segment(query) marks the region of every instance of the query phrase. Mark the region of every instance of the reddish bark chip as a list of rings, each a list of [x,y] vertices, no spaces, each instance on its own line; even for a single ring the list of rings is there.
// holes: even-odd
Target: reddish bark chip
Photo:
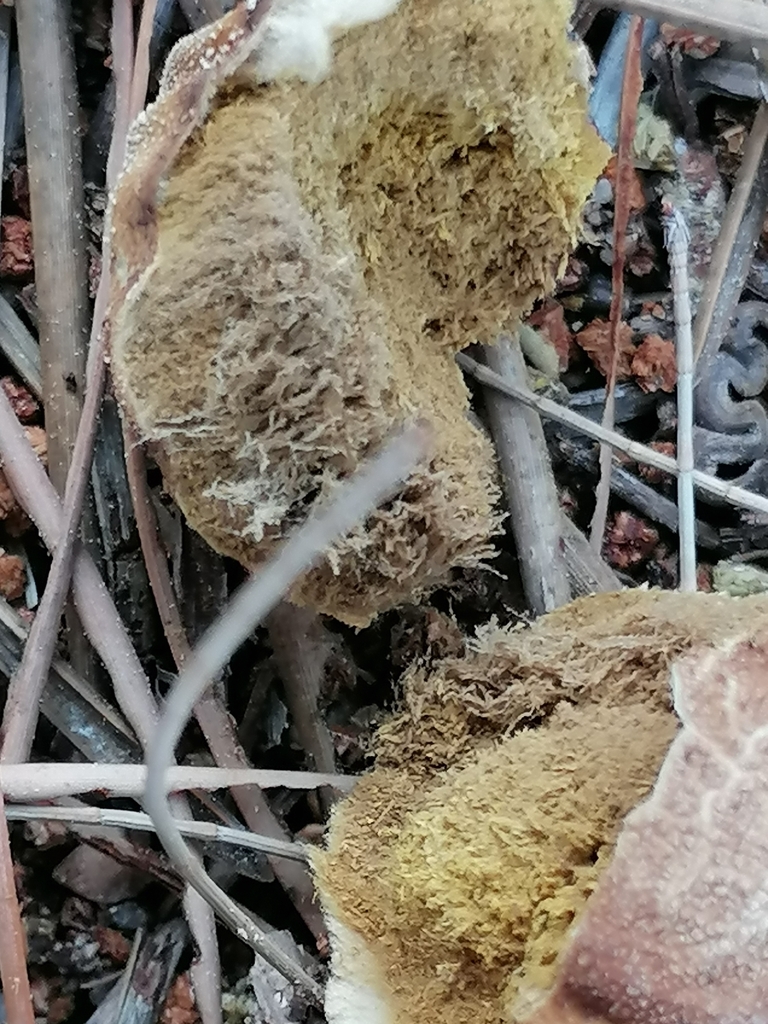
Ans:
[[[632,358],[631,371],[640,387],[647,392],[663,391],[668,393],[673,391],[677,380],[676,357],[674,344],[656,334],[650,334],[645,337],[637,348]]]
[[[601,319],[595,319],[576,335],[575,341],[590,357],[598,370],[607,378],[610,374],[612,363],[612,349],[609,322]],[[632,330],[628,324],[620,323],[618,330],[618,341],[619,351],[617,369],[617,380],[627,380],[632,374],[631,364],[635,349],[632,340]]]

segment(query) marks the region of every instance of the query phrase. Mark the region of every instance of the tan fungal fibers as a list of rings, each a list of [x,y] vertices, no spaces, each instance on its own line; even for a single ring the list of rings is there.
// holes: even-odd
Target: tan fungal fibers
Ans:
[[[297,587],[291,599],[356,624],[445,580],[451,567],[475,565],[487,555],[499,521],[493,506],[498,497],[490,444],[467,420],[468,394],[452,355],[473,340],[491,340],[502,325],[547,292],[575,240],[581,206],[608,156],[586,119],[586,93],[578,72],[579,48],[566,37],[570,0],[470,0],[464,4],[404,0],[394,14],[339,38],[330,75],[317,85],[292,80],[257,87],[242,74],[218,98],[207,121],[184,148],[160,197],[156,259],[117,317],[113,347],[114,371],[123,402],[143,436],[157,444],[169,488],[193,526],[217,549],[255,570],[313,502],[325,500],[398,423],[419,416],[434,425],[433,457],[389,504],[334,549]]]
[[[493,1024],[522,1021],[553,982],[557,955],[609,859],[623,817],[650,791],[678,725],[669,703],[668,669],[673,658],[688,650],[767,625],[768,599],[627,591],[582,599],[537,621],[531,628],[488,631],[465,657],[447,660],[428,673],[414,669],[405,680],[404,708],[382,734],[377,768],[359,783],[334,815],[328,850],[316,858],[319,893],[336,924],[330,1024],[352,1024],[358,990],[376,994],[381,1024]],[[364,952],[347,967],[347,952],[354,941]],[[347,986],[344,1000],[335,995],[341,981]]]

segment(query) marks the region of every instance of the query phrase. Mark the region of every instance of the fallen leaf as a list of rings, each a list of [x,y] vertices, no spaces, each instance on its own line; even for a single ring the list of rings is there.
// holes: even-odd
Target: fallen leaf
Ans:
[[[663,391],[673,392],[677,379],[676,358],[674,343],[655,334],[645,335],[632,357],[631,370],[640,387],[647,392]]]
[[[699,563],[697,567],[696,579],[697,581],[697,590],[700,592],[711,593],[713,590],[713,567],[705,563]]]
[[[595,318],[574,337],[576,342],[590,357],[598,370],[607,377],[611,370],[612,360],[610,325],[608,321]],[[635,351],[632,341],[632,330],[627,323],[620,323],[618,331],[619,354],[617,365],[617,380],[625,380],[631,377],[631,361]]]

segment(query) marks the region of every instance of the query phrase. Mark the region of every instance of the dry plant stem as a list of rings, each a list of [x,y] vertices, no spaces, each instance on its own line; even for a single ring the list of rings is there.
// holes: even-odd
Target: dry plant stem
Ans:
[[[680,589],[690,593],[697,590],[695,500],[693,478],[694,461],[693,438],[693,344],[691,328],[691,311],[688,272],[688,257],[689,237],[686,224],[679,211],[672,209],[666,219],[665,230],[670,266],[676,330],[677,378],[677,419],[678,506],[680,565]]]
[[[118,703],[145,750],[157,717],[157,711],[148,681],[108,591],[93,562],[83,549],[76,552],[73,577],[73,591],[76,605],[86,631],[111,676]],[[6,477],[17,499],[35,523],[50,551],[55,547],[61,535],[62,507],[52,484],[32,449],[4,392],[0,388],[0,455]],[[203,953],[211,960],[214,952],[215,930],[212,914],[207,906],[193,894],[192,902],[186,901],[190,927]],[[179,813],[184,814],[186,808],[182,805]]]
[[[197,951],[190,968],[190,973],[198,1011],[203,1024],[222,1024],[223,1016],[221,1001],[221,965],[214,911],[204,898],[190,885],[186,885],[182,901],[185,915],[197,947]],[[191,811],[186,803],[176,806],[180,816],[192,818]]]
[[[150,832],[155,831],[150,817],[142,812],[122,810],[118,811],[86,806],[81,807],[25,805],[7,805],[6,816],[9,821],[49,820],[80,825],[91,825],[103,828],[119,828]],[[299,843],[283,842],[266,838],[248,830],[228,827],[205,821],[190,821],[177,818],[176,825],[184,836],[200,840],[237,846],[304,863],[308,861],[307,849]]]
[[[43,393],[39,345],[5,297],[0,294],[0,349],[13,367],[30,389],[36,398],[41,399]]]
[[[326,664],[330,653],[330,639],[319,615],[310,609],[297,607],[289,602],[282,600],[266,619],[270,642],[283,685],[286,700],[298,742],[309,757],[308,767],[317,771],[333,773],[335,768],[335,757],[332,737],[320,710],[319,703]],[[334,794],[324,788],[318,793],[324,812],[328,813],[334,801]]]
[[[76,604],[85,629],[113,681],[117,701],[142,744],[146,744],[154,726],[157,713],[148,681],[104,583],[93,562],[83,549],[79,548],[76,554],[73,576],[73,590]],[[53,551],[59,541],[62,516],[61,502],[17,419],[5,394],[0,389],[0,458],[10,486],[19,502],[36,525],[47,547]]]
[[[48,579],[38,611],[32,624],[19,668],[10,681],[3,719],[3,741],[0,750],[0,762],[19,762],[28,760],[38,719],[39,705],[56,647],[59,623],[69,588],[78,536],[78,525],[86,492],[106,373],[104,342],[99,338],[94,338],[92,351],[98,351],[94,375],[90,374],[81,423],[77,436],[65,498],[59,535]],[[95,307],[103,313],[106,303],[106,286],[100,283],[99,292],[103,301]]]
[[[613,240],[612,295],[609,317],[611,350],[612,354],[610,374],[606,383],[606,398],[602,423],[607,430],[614,426],[615,392],[619,354],[619,335],[623,307],[626,246],[626,234],[630,211],[631,177],[633,170],[633,147],[638,104],[643,84],[641,65],[641,55],[644,24],[642,18],[635,16],[631,22],[628,34],[622,86],[615,185],[615,206]],[[590,543],[598,554],[602,549],[610,496],[611,467],[613,455],[610,446],[602,445],[600,450],[599,477],[595,498],[595,506],[590,529]]]
[[[160,548],[157,527],[146,484],[146,468],[143,450],[132,427],[125,420],[124,429],[127,474],[143,553],[150,583],[169,647],[179,671],[192,651],[181,618],[165,556]],[[209,688],[195,706],[195,715],[217,765],[222,768],[249,770],[251,766],[238,738],[230,716]],[[303,867],[277,860],[272,866],[276,876],[294,902],[298,911],[317,940],[325,937],[326,929],[322,913],[314,898],[314,885],[310,875]],[[253,831],[279,841],[285,841],[290,837],[275,816],[261,789],[252,784],[234,788],[232,794],[245,821]]]
[[[134,52],[134,28],[132,4],[123,0],[113,0],[111,34],[112,58],[112,79],[115,89],[114,116],[106,169],[106,180],[109,191],[113,188],[123,162],[125,153],[125,144],[130,124],[134,116],[133,107],[134,63],[139,60],[143,40],[139,39],[139,48]],[[102,251],[102,274],[109,265],[103,259],[109,252]],[[104,251],[109,243],[105,235],[102,245]]]
[[[238,591],[221,617],[210,627],[186,663],[170,693],[148,754],[148,772],[144,803],[153,820],[161,842],[177,869],[213,906],[222,920],[269,962],[319,1002],[322,994],[318,985],[255,926],[252,920],[211,880],[174,825],[165,785],[165,774],[189,714],[209,682],[219,672],[237,648],[273,608],[298,577],[308,570],[332,543],[361,522],[396,485],[406,479],[427,448],[424,430],[409,429],[338,491],[335,501],[314,515],[282,547],[276,557]]]
[[[144,107],[149,76],[150,48],[157,0],[144,0],[135,57],[131,63],[132,11],[129,0],[113,0],[113,49],[120,50],[120,64],[115,68],[116,88],[116,113],[107,167],[107,183],[112,191],[124,161],[128,127]],[[193,961],[191,971],[199,1011],[204,1024],[219,1024],[222,1018],[220,961],[214,920],[210,909],[195,891],[187,887],[183,899],[185,912],[198,947],[199,956]],[[97,374],[99,390],[103,391],[106,372],[109,324],[106,320],[107,307],[110,300],[111,234],[108,229],[104,234],[102,245],[102,272],[97,297],[89,369],[89,385],[95,390]],[[85,408],[77,443],[83,433],[89,431],[85,443],[90,464],[97,423],[87,418]],[[179,805],[180,812],[186,817],[191,816],[187,805]]]
[[[492,371],[461,352],[456,358],[459,365],[481,383],[491,386],[510,397],[538,410],[541,415],[551,418],[623,453],[635,461],[649,465],[676,476],[678,471],[676,460],[657,452],[647,446],[629,439],[615,431],[606,429],[602,426],[542,396],[535,395],[526,388],[522,388],[500,377]],[[694,484],[703,491],[735,506],[768,515],[768,498],[730,484],[694,468],[693,475]]]
[[[67,4],[44,0],[27,0],[15,8],[23,91],[31,211],[34,241],[35,275],[39,311],[43,385],[51,478],[58,492],[63,495],[80,413],[88,331],[87,265],[83,222],[83,190],[79,149],[77,87]]]
[[[35,1018],[26,963],[26,935],[22,921],[16,890],[15,879],[8,828],[3,799],[0,792],[0,936],[0,977],[5,1005],[5,1013],[8,1024],[34,1024]]]
[[[141,111],[145,106],[150,70],[150,47],[157,4],[157,0],[143,0],[141,18],[136,48],[136,53],[130,90],[129,113],[131,122]]]
[[[108,235],[105,235],[102,250],[102,272],[97,292],[91,329],[85,398],[67,479],[60,535],[39,610],[32,624],[20,667],[11,679],[2,722],[3,740],[0,750],[0,761],[19,762],[28,760],[37,723],[39,704],[56,647],[58,628],[69,587],[83,504],[87,491],[94,444],[106,377],[107,332],[105,322],[110,283],[110,251]],[[128,102],[130,63],[132,52],[132,25],[130,0],[115,0],[113,7],[113,26],[112,41],[115,71],[119,78],[117,89],[117,117],[122,117],[122,109]],[[111,150],[115,155],[113,167],[121,162],[125,140],[114,134]]]
[[[207,24],[214,22],[224,14],[223,0],[179,0],[180,5],[191,28],[196,30]]]
[[[694,358],[704,366],[718,351],[742,292],[763,224],[768,191],[768,104],[762,103],[759,107],[746,143],[742,159],[716,243],[694,323]]]
[[[63,495],[82,404],[89,317],[86,252],[83,219],[84,200],[80,149],[78,96],[68,4],[31,0],[16,8],[17,38],[21,72],[39,323],[43,392],[48,448],[49,473],[58,493]],[[93,678],[95,662],[71,607],[67,615],[70,660],[83,677]],[[82,533],[89,541],[95,534],[90,507]]]
[[[0,788],[7,798],[14,801],[52,799],[92,792],[103,792],[115,797],[139,797],[145,789],[147,774],[145,765],[135,764],[103,764],[42,762],[33,764],[3,765],[0,769]],[[168,769],[165,778],[167,789],[173,792],[192,790],[204,791],[256,785],[265,788],[310,789],[320,786],[329,786],[343,793],[351,791],[356,782],[356,777],[331,774],[274,770],[185,766],[175,766]]]
[[[289,835],[275,816],[262,790],[262,785],[250,767],[250,763],[238,739],[236,730],[231,718],[209,689],[197,702],[194,709],[195,716],[213,756],[220,770],[234,774],[241,773],[242,783],[232,782],[231,787],[232,796],[245,821],[253,831],[275,840],[286,841]],[[294,904],[298,912],[317,941],[321,942],[328,935],[321,909],[315,899],[313,878],[304,866],[291,861],[281,860],[270,863],[276,877]],[[334,775],[316,774],[317,787],[330,787],[340,790],[340,784],[333,781]]]
[[[8,89],[9,63],[11,36],[11,12],[6,6],[0,9],[0,168],[4,167],[4,147],[6,127],[6,116]]]
[[[52,664],[52,670],[43,700],[42,711],[48,717],[54,714],[56,727],[64,732],[76,746],[77,742],[56,712],[60,708],[72,709],[75,718],[81,719],[78,723],[83,731],[96,732],[94,725],[89,728],[88,722],[97,718],[100,726],[99,733],[95,746],[105,742],[105,731],[110,732],[116,739],[125,741],[120,748],[123,756],[117,753],[103,760],[123,761],[126,747],[130,749],[134,741],[133,734],[121,716],[89,683],[77,676],[68,663],[56,657]],[[0,599],[0,642],[4,650],[0,662],[3,673],[10,674],[7,661],[12,660],[18,648],[22,648],[28,639],[28,628],[16,612],[4,599]],[[92,708],[93,718],[86,718],[83,706]],[[81,749],[84,745],[82,731],[79,738]]]
[[[667,0],[604,0],[604,5],[663,22],[667,22],[711,35],[724,40],[743,41],[755,46],[765,46],[768,42],[768,7],[754,0]]]
[[[562,549],[560,507],[541,421],[536,413],[518,403],[511,403],[492,389],[487,389],[485,398],[508,505],[510,517],[527,603],[534,614],[540,615],[568,602],[572,596]],[[490,368],[504,378],[523,384],[527,381],[527,372],[517,336],[501,336],[495,345],[485,347],[485,358]]]

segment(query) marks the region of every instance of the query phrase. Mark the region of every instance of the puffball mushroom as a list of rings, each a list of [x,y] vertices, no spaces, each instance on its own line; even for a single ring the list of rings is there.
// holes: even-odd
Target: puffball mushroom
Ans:
[[[706,995],[686,976],[686,998],[702,1012],[689,1016],[653,1014],[669,994],[665,947],[692,979],[704,956],[724,949],[722,930],[745,936],[765,885],[766,814],[745,797],[748,773],[762,794],[768,765],[762,733],[768,720],[767,650],[742,645],[730,666],[719,651],[735,637],[768,627],[768,599],[626,591],[580,599],[525,628],[484,630],[464,657],[447,659],[429,671],[414,667],[405,678],[402,710],[380,734],[376,769],[362,779],[333,815],[327,850],[315,856],[318,887],[332,938],[332,972],[325,1011],[330,1024],[500,1024],[564,1024],[626,1021],[700,1024],[753,1017],[706,1015]],[[724,905],[712,908],[717,869],[729,866],[707,843],[707,831],[716,831],[723,849],[731,813],[750,817],[751,835],[733,825],[728,852],[755,890],[724,886]],[[711,645],[713,649],[688,660],[684,685],[675,684],[674,700],[684,726],[680,733],[669,684],[670,667],[680,655]],[[697,937],[699,907],[705,907],[705,929],[715,929],[710,947]],[[725,960],[717,968],[736,990],[747,974],[728,974]],[[641,952],[650,970],[639,973],[633,951]],[[612,1016],[611,999],[632,1012]],[[651,894],[652,881],[676,883]],[[694,901],[686,902],[685,885],[694,886]],[[728,778],[740,783],[729,798]]]
[[[112,368],[121,403],[143,439],[153,443],[170,491],[191,524],[216,549],[255,571],[289,532],[403,422],[421,417],[434,428],[431,458],[393,499],[335,547],[293,590],[291,600],[356,625],[445,581],[452,567],[476,565],[489,555],[500,521],[493,454],[489,442],[468,419],[468,393],[453,356],[475,340],[488,341],[550,289],[576,237],[583,203],[609,154],[588,122],[580,46],[568,37],[569,0],[470,0],[461,4],[424,0],[362,4],[283,0],[254,25],[259,5],[241,4],[215,27],[183,41],[169,65],[158,100],[138,126],[112,208],[114,268],[126,291],[113,309]]]

